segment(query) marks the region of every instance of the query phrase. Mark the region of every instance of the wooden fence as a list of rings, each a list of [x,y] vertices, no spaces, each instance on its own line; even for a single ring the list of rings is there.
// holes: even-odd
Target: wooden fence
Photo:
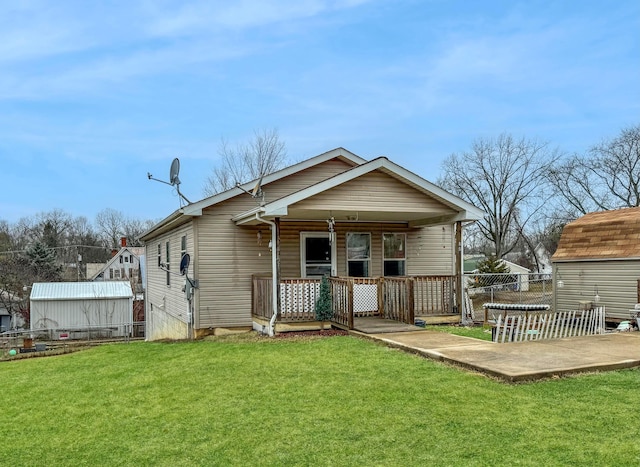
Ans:
[[[605,307],[599,307],[594,309],[583,311],[551,312],[544,313],[534,312],[515,314],[507,314],[504,318],[500,314],[493,334],[493,341],[498,343],[527,341],[545,339],[556,339],[568,337],[602,334],[605,329]]]

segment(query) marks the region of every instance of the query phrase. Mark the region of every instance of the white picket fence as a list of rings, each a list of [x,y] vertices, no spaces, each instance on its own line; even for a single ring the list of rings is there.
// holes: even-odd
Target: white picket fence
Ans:
[[[543,339],[556,339],[568,337],[603,334],[605,330],[605,307],[599,307],[594,309],[583,311],[551,312],[547,313],[506,314],[498,317],[495,330],[493,334],[493,341],[498,343],[511,342],[519,342]]]

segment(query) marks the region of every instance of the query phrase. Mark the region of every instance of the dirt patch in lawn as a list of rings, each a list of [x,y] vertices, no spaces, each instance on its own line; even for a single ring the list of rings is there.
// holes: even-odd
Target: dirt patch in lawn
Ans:
[[[298,331],[277,333],[274,338],[278,339],[307,338],[320,338],[338,336],[343,336],[348,335],[348,331],[337,329],[325,329],[327,330],[303,331]]]

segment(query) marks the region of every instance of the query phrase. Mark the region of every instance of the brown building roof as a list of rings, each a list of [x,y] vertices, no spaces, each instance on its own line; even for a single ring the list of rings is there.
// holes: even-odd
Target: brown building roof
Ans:
[[[590,213],[566,225],[563,230],[557,249],[551,260],[555,261],[598,259],[609,259],[640,258],[640,207]]]

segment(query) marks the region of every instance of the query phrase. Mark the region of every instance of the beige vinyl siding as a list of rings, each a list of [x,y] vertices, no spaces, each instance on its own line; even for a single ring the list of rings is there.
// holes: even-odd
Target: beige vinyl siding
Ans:
[[[381,276],[383,272],[383,256],[382,237],[384,233],[407,233],[407,247],[406,260],[408,275],[449,275],[455,272],[453,249],[454,240],[452,236],[453,229],[449,226],[438,226],[415,229],[409,229],[405,224],[393,223],[384,224],[372,223],[337,223],[335,227],[337,246],[337,272],[339,276],[347,275],[346,240],[347,233],[371,233],[371,277]],[[327,222],[290,222],[282,221],[281,226],[281,273],[284,278],[301,278],[300,261],[300,232],[328,232]]]
[[[271,254],[269,248],[271,233],[269,225],[249,226],[238,227],[229,219],[239,211],[234,205],[240,204],[231,200],[223,206],[219,206],[215,211],[207,212],[198,220],[199,258],[199,297],[196,328],[238,327],[251,325],[251,278],[253,274],[271,274]],[[258,243],[258,231],[262,232],[262,245]]]
[[[556,311],[568,311],[577,309],[581,301],[594,301],[596,286],[600,300],[598,305],[605,306],[607,317],[613,318],[626,319],[630,318],[629,310],[634,308],[637,298],[637,281],[640,277],[640,260],[608,260],[604,261],[591,261],[557,262],[553,264],[556,282],[561,279],[564,283],[564,288],[555,287],[556,297]]]
[[[147,313],[152,312],[159,319],[163,312],[184,323],[188,323],[188,303],[182,289],[185,278],[178,275],[181,256],[181,239],[183,235],[187,235],[187,252],[193,256],[194,246],[193,224],[190,222],[174,230],[146,242],[147,285],[145,301]],[[160,244],[161,248],[162,262],[166,262],[165,251],[167,241],[170,241],[170,266],[171,274],[170,286],[166,286],[166,272],[158,267],[157,260],[157,245]],[[193,262],[189,269],[189,275],[193,276]],[[184,338],[188,336],[184,335],[175,338]]]
[[[456,274],[455,267],[455,230],[452,225],[440,225],[434,226],[426,227],[409,231],[407,242],[407,269],[409,275],[452,275]]]
[[[455,212],[436,200],[380,171],[374,171],[324,192],[301,201],[292,206],[292,209],[308,209],[368,211],[418,212],[436,212],[440,214],[450,214]]]
[[[339,159],[333,159],[312,167],[276,181],[264,186],[263,190],[265,194],[265,201],[270,202],[303,189],[351,169],[353,166]]]
[[[198,275],[200,286],[197,294],[198,300],[195,325],[197,329],[223,327],[234,327],[251,326],[251,302],[252,274],[270,275],[272,270],[271,255],[268,244],[272,237],[269,224],[261,224],[257,226],[237,226],[230,220],[233,216],[257,206],[257,202],[248,195],[241,195],[206,209],[201,217],[197,219],[198,253]],[[349,169],[350,165],[338,159],[334,159],[263,186],[266,201],[277,199]],[[289,272],[291,261],[290,250],[281,253],[282,268]],[[295,277],[299,277],[299,249],[295,254]],[[262,232],[262,244],[258,245],[258,232]]]

